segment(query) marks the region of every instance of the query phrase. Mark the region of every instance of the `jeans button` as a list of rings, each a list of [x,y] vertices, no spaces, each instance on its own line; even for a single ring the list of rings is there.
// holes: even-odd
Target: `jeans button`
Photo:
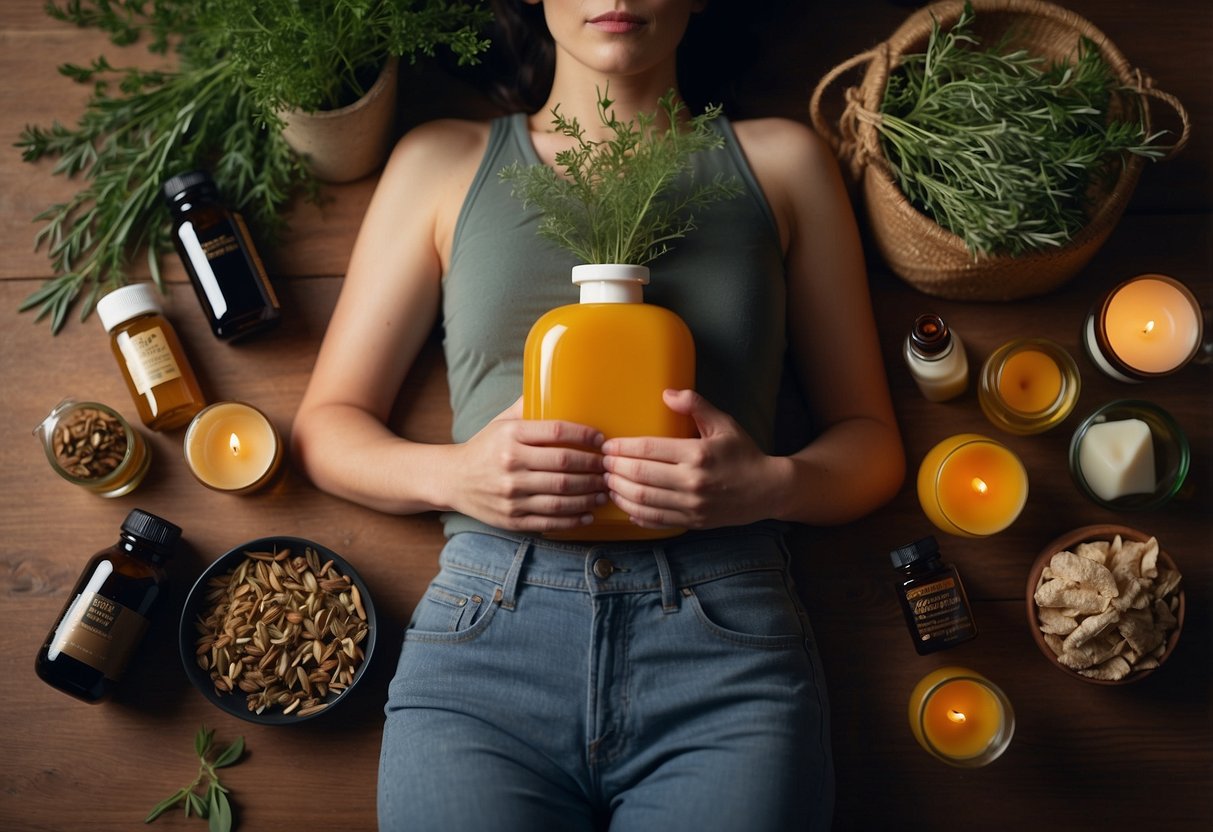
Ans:
[[[603,579],[609,578],[614,573],[614,567],[610,560],[603,558],[599,558],[593,563],[592,571],[598,578]]]

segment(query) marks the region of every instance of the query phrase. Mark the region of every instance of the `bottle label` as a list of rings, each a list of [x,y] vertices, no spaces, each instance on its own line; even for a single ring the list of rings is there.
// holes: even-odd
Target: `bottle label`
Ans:
[[[152,389],[160,384],[180,378],[182,374],[170,345],[160,327],[153,327],[140,333],[133,335],[124,332],[117,335],[117,343],[124,358],[135,389],[141,395],[145,395]]]
[[[951,640],[968,633],[974,629],[955,580],[948,577],[910,589],[905,592],[918,638],[924,642],[940,639]]]
[[[56,631],[48,652],[48,657],[52,662],[60,654],[68,655],[101,672],[109,679],[116,680],[120,677],[135,647],[141,639],[148,626],[148,619],[119,603],[87,589],[72,601],[72,603]]]

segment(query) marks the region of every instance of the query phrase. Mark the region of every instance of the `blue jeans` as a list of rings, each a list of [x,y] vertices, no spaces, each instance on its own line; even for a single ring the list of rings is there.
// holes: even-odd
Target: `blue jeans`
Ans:
[[[378,812],[382,832],[491,830],[691,830],[695,832],[828,829],[834,803],[826,690],[808,621],[791,587],[785,546],[777,529],[758,526],[645,542],[579,545],[519,536],[464,533],[453,536],[442,551],[440,571],[415,611],[389,691],[379,769]]]

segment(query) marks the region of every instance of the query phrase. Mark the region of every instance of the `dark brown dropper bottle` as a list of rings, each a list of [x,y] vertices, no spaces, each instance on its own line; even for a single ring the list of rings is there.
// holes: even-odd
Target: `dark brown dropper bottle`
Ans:
[[[173,241],[215,336],[230,342],[276,326],[281,316],[278,300],[242,216],[221,203],[214,181],[206,171],[191,171],[168,179],[161,188],[173,219]]]
[[[924,655],[955,646],[977,636],[977,630],[960,576],[955,567],[941,561],[938,543],[932,535],[889,552],[892,563],[898,573],[898,597],[917,652]]]
[[[165,580],[164,563],[171,557],[182,532],[179,527],[143,510],[133,509],[122,524],[118,542],[96,554],[88,562],[34,661],[37,675],[51,685],[72,696],[93,704],[109,696],[147,628],[152,610],[161,594]]]

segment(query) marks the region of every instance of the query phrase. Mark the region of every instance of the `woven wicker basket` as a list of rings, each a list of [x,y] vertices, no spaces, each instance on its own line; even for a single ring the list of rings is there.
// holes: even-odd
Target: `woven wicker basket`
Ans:
[[[901,192],[883,156],[876,126],[889,75],[904,55],[924,52],[935,19],[945,31],[955,23],[965,6],[961,0],[943,0],[914,12],[886,41],[837,66],[823,77],[812,94],[809,113],[818,132],[828,140],[861,189],[870,234],[883,259],[898,276],[924,293],[953,300],[1011,300],[1047,293],[1063,284],[1083,268],[1108,237],[1126,207],[1145,162],[1140,156],[1129,156],[1112,188],[1096,200],[1089,223],[1065,245],[1018,256],[980,256],[975,260],[961,239],[915,209]],[[1073,59],[1081,35],[1093,40],[1124,91],[1113,97],[1112,113],[1140,114],[1148,134],[1150,128],[1149,97],[1164,101],[1177,112],[1184,127],[1167,158],[1179,152],[1188,141],[1189,118],[1181,103],[1172,96],[1153,88],[1152,81],[1130,65],[1106,36],[1086,20],[1061,7],[1036,0],[970,0],[975,13],[974,31],[983,44],[994,44],[1007,35],[1009,48],[1022,48],[1049,60]],[[836,130],[822,109],[826,92],[844,73],[864,65],[868,67],[860,85],[846,89]]]

